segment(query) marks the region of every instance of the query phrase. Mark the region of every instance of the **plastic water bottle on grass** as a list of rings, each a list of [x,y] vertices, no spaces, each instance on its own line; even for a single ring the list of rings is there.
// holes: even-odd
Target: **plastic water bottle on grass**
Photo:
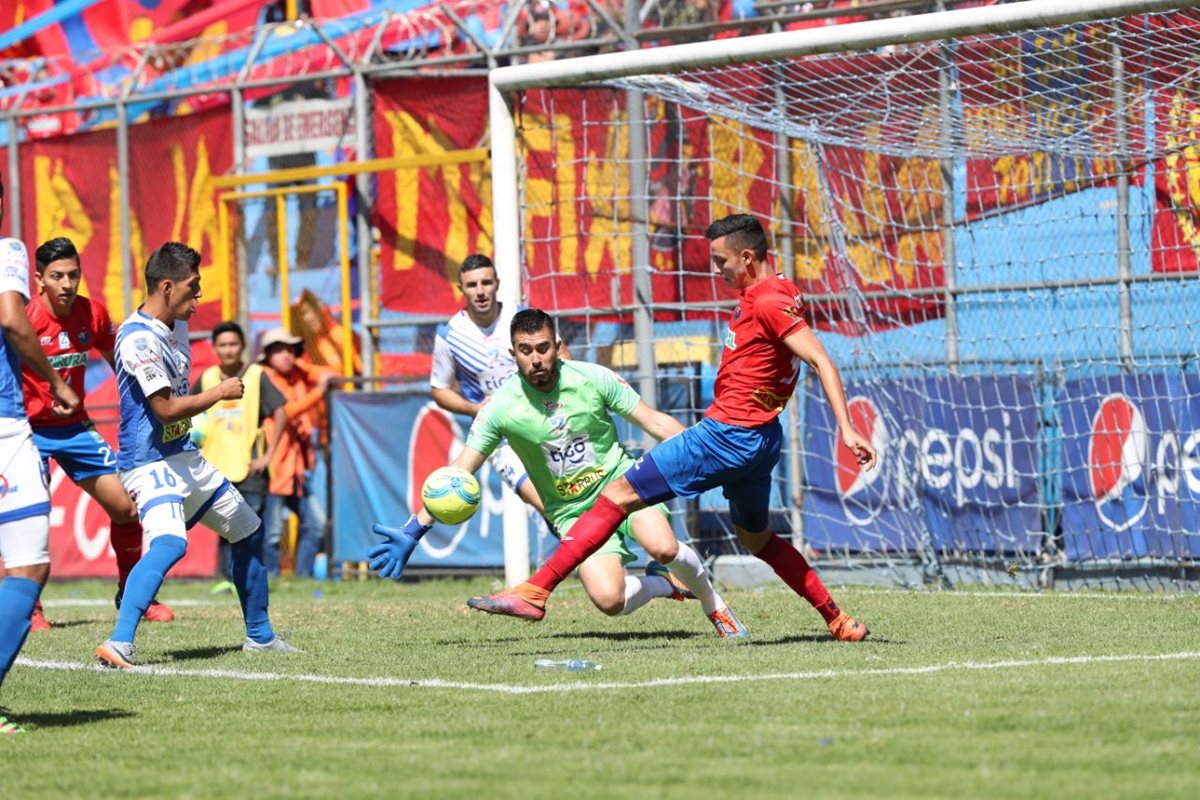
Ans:
[[[598,671],[602,669],[601,665],[593,661],[581,659],[558,660],[550,659],[536,659],[533,666],[538,669],[575,672],[590,671]]]

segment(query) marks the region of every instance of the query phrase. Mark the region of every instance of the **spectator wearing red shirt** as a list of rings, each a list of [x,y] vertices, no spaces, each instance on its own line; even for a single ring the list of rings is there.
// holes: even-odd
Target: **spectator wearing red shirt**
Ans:
[[[783,434],[778,417],[795,390],[802,361],[815,371],[828,399],[845,445],[866,469],[873,468],[877,456],[870,442],[852,427],[839,371],[807,324],[803,300],[796,286],[768,264],[766,234],[755,216],[734,214],[714,222],[706,229],[713,271],[742,296],[727,333],[712,404],[700,422],[653,448],[622,476],[607,485],[594,505],[577,520],[570,535],[537,573],[511,591],[471,599],[468,605],[486,612],[541,620],[549,593],[608,538],[632,512],[677,497],[693,497],[720,486],[729,502],[731,519],[738,539],[749,551],[772,567],[785,583],[820,612],[835,640],[862,641],[869,630],[839,608],[800,552],[768,529],[771,474],[781,455]],[[739,622],[734,620],[728,636],[746,636]]]
[[[73,414],[58,417],[52,412],[53,398],[49,384],[26,366],[22,371],[22,387],[34,441],[47,465],[52,457],[73,482],[95,499],[111,520],[110,539],[116,555],[119,577],[115,602],[119,608],[127,577],[142,554],[142,530],[135,507],[116,474],[114,450],[96,430],[82,402]],[[45,242],[35,251],[37,296],[27,303],[26,312],[51,365],[81,398],[85,395],[84,378],[89,352],[98,351],[112,368],[116,333],[106,309],[95,300],[78,294],[81,277],[80,257],[71,239],[60,237]],[[175,618],[171,609],[155,600],[144,614],[147,621],[169,622]],[[39,605],[32,618],[33,630],[49,628]]]

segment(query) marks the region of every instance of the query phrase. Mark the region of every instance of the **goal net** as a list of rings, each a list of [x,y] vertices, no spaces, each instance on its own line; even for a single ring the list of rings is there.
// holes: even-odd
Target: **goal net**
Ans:
[[[972,582],[1023,585],[1171,587],[1193,579],[1200,548],[1200,116],[1200,11],[1151,2],[1062,3],[1036,1],[511,68],[493,73],[493,140],[498,261],[519,278],[524,302],[555,312],[574,355],[621,370],[656,405],[692,423],[709,403],[728,318],[737,299],[709,271],[705,226],[728,213],[754,213],[768,229],[775,265],[798,283],[817,333],[843,373],[854,423],[882,454],[877,470],[863,473],[840,443],[819,383],[806,373],[783,420],[788,437],[772,491],[772,528],[806,550],[821,568],[904,585]],[[711,556],[739,553],[720,490],[676,507],[679,529]]]

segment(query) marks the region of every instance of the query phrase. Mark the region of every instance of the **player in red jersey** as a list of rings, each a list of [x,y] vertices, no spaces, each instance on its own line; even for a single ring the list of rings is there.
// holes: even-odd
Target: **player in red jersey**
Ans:
[[[27,367],[22,371],[22,388],[35,442],[44,460],[54,459],[72,481],[94,498],[111,519],[110,539],[117,561],[120,582],[115,603],[119,607],[127,576],[141,556],[143,535],[136,509],[117,476],[113,450],[94,427],[82,402],[75,413],[65,417],[53,416],[50,386]],[[80,257],[72,241],[61,237],[44,242],[35,252],[37,295],[26,305],[26,312],[50,363],[81,398],[84,394],[84,376],[89,351],[97,350],[112,367],[115,331],[107,311],[99,302],[77,294],[81,279]],[[172,609],[155,601],[146,611],[145,620],[167,622],[174,620]],[[39,603],[31,619],[34,631],[50,628]]]
[[[768,265],[766,235],[756,217],[734,214],[712,223],[706,231],[713,269],[742,296],[728,331],[711,405],[701,422],[653,448],[622,476],[608,484],[591,509],[582,515],[545,565],[526,582],[509,591],[469,600],[471,608],[540,621],[550,592],[605,541],[633,511],[677,497],[690,497],[719,486],[729,501],[731,518],[740,543],[774,569],[784,582],[819,611],[835,640],[862,641],[869,630],[840,609],[800,552],[768,529],[768,516],[771,473],[781,454],[782,430],[778,417],[795,389],[802,361],[816,372],[833,411],[844,444],[867,470],[874,467],[877,456],[868,440],[852,428],[840,373],[805,321],[804,303],[796,286]]]

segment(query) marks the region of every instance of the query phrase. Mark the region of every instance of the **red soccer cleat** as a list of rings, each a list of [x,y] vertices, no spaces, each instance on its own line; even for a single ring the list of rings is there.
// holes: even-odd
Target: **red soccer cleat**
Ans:
[[[172,622],[175,618],[173,611],[167,606],[155,600],[150,605],[147,609],[143,618],[149,622]]]
[[[31,631],[39,631],[50,630],[53,626],[44,616],[42,603],[39,600],[35,605],[30,617]]]
[[[544,605],[540,606],[513,592],[502,592],[490,595],[470,598],[467,602],[469,607],[492,614],[512,616],[532,621],[540,621],[545,615]]]
[[[864,640],[869,634],[868,628],[851,617],[843,610],[828,626],[833,638],[839,641],[856,642]]]

